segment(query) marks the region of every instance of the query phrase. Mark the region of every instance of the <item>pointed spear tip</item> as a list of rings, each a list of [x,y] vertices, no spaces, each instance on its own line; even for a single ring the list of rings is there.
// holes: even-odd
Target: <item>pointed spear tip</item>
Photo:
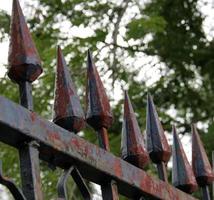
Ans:
[[[113,116],[110,105],[105,89],[101,80],[98,72],[93,62],[93,59],[89,49],[88,51],[88,56],[87,65],[88,63],[87,72],[87,81],[86,92],[87,96],[86,105],[86,117],[87,123],[91,126],[96,130],[98,130],[102,128],[108,128],[112,125],[113,121]]]
[[[122,152],[121,157],[128,162],[142,169],[149,163],[149,157],[148,153],[144,147],[144,143],[142,134],[137,121],[129,96],[127,91],[125,89],[124,93],[125,97],[124,104],[124,116],[122,134],[121,148]]]
[[[147,114],[146,121],[147,145],[147,149],[149,153],[151,160],[155,163],[166,162],[166,164],[169,160],[171,156],[171,149],[168,143],[166,136],[165,136],[163,128],[158,116],[153,100],[150,94],[148,94],[147,99]]]
[[[56,80],[55,90],[54,109],[54,113],[53,122],[58,125],[65,129],[73,132],[76,133],[83,129],[85,125],[85,120],[83,111],[80,102],[79,98],[77,95],[76,91],[75,86],[72,80],[65,61],[64,58],[63,53],[59,45],[57,47],[57,59]]]
[[[173,124],[172,128],[173,136],[173,160],[172,179],[173,185],[183,191],[188,193],[192,193],[197,190],[197,185],[196,180],[193,173],[192,169],[188,161],[181,142],[176,130],[175,126]]]
[[[211,184],[214,180],[214,174],[211,166],[207,155],[202,142],[200,138],[199,134],[197,130],[196,125],[193,124],[192,127],[192,163],[193,169],[198,185],[203,186]]]
[[[93,68],[93,59],[92,54],[89,48],[87,51],[87,57],[88,69],[91,68]]]
[[[34,81],[39,77],[42,72],[41,61],[40,59],[34,43],[31,36],[29,29],[26,22],[20,5],[18,0],[13,0],[13,2],[11,24],[10,32],[11,36],[9,50],[8,64],[9,63],[8,75],[10,79],[17,83],[24,81],[32,82]]]

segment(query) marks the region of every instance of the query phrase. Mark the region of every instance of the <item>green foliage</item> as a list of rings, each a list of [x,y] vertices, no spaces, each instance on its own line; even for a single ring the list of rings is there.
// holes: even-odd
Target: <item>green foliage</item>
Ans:
[[[148,18],[146,18],[136,19],[131,21],[128,25],[127,27],[129,31],[127,32],[127,36],[130,40],[132,38],[136,39],[140,39],[146,35],[147,34],[152,33],[156,34],[159,33],[163,33],[165,29],[166,25],[166,22],[163,17],[159,16],[152,16]]]
[[[37,0],[38,6],[27,5],[31,14],[27,18],[37,47],[43,63],[44,72],[39,81],[34,84],[34,97],[35,111],[47,119],[51,119],[54,85],[54,77],[56,61],[56,47],[59,43],[63,48],[66,59],[83,104],[85,103],[86,63],[86,52],[89,47],[94,53],[96,63],[102,78],[108,88],[108,93],[113,105],[112,107],[115,118],[114,124],[109,131],[112,152],[120,156],[120,140],[122,117],[122,108],[123,100],[114,101],[116,93],[112,93],[114,87],[121,88],[128,88],[142,131],[145,131],[146,103],[146,94],[149,90],[153,96],[165,129],[170,132],[172,122],[179,127],[179,132],[183,134],[190,132],[190,122],[199,122],[209,128],[200,131],[209,133],[202,135],[205,145],[210,156],[214,146],[213,134],[214,86],[214,59],[213,55],[214,47],[214,42],[207,39],[202,27],[204,18],[197,7],[199,0],[150,0],[142,8],[138,1],[94,0],[70,0],[66,1],[58,0]],[[55,187],[61,171],[52,172],[45,163],[42,163],[43,183],[46,199],[53,199],[57,196]],[[16,86],[5,77],[0,80],[0,94],[18,102],[18,91]],[[9,15],[0,10],[0,40],[8,37],[9,27]],[[4,163],[15,163],[18,159],[13,150],[2,146],[0,156],[4,159]],[[96,135],[92,129],[88,127],[84,132],[84,138],[96,144]],[[5,168],[4,171],[11,177],[18,181],[18,164],[11,169]],[[155,70],[148,81],[145,77],[135,78],[147,70],[149,64],[149,70]],[[135,65],[138,60],[143,60],[138,69]],[[149,84],[150,79],[154,79],[159,74],[159,79]],[[153,60],[147,64],[143,64],[146,59]],[[174,108],[174,114],[170,115],[168,111]],[[148,173],[154,173],[154,169],[150,168]],[[74,33],[75,28],[79,30],[78,34]],[[63,30],[66,24],[67,30]]]

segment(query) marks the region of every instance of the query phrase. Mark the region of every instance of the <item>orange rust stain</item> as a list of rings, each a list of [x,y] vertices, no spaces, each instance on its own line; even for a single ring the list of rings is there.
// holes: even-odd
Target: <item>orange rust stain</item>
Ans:
[[[36,120],[36,116],[37,117],[35,112],[31,112],[30,115],[32,123],[33,122]]]
[[[116,160],[115,159],[114,166],[114,171],[117,176],[120,177],[122,176],[121,164],[120,161]]]

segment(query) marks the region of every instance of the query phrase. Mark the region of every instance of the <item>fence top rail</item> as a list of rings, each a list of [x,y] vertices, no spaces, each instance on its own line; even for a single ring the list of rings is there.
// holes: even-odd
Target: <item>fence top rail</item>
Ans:
[[[150,199],[179,200],[196,200],[195,198],[177,189],[169,184],[151,177],[144,171],[126,162],[121,159],[72,133],[67,131],[48,121],[43,119],[33,112],[31,112],[24,108],[12,102],[1,96],[0,97],[0,126],[1,128],[0,141],[16,147],[24,141],[36,140],[39,144],[40,158],[56,166],[67,169],[73,164],[77,166],[83,177],[93,182],[100,184],[111,179],[115,180],[118,185],[119,192],[128,197],[137,198],[143,195],[150,197]]]

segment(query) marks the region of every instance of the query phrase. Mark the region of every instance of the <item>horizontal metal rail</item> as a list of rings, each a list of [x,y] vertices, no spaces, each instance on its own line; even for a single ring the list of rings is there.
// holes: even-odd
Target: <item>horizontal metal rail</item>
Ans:
[[[78,136],[63,129],[53,123],[43,119],[33,112],[31,112],[24,108],[12,102],[1,96],[0,97],[0,141],[12,146],[17,147],[27,141],[37,141],[39,145],[39,155],[41,159],[61,168],[66,169],[73,165],[77,166],[78,169],[84,178],[101,185],[101,184],[108,183],[111,179],[117,182],[119,193],[128,197],[136,199],[140,199],[141,195],[150,199],[177,200],[195,200],[197,199],[177,189],[169,184],[151,177],[144,171],[130,164],[93,144],[86,141]]]

